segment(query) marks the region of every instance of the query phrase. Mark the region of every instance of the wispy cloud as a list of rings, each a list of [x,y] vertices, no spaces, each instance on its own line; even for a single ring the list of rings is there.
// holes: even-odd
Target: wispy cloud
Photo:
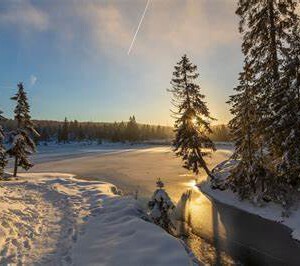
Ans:
[[[59,1],[53,0],[52,4],[27,0],[0,0],[6,3],[6,8],[0,10],[0,24],[7,23],[13,24],[25,30],[35,30],[39,31],[50,30],[61,36],[56,40],[64,40],[68,43],[76,40],[76,47],[90,52],[91,48],[101,53],[106,53],[116,57],[120,52],[126,54],[136,28],[136,23],[145,7],[145,1],[136,0],[120,1],[102,1],[64,0],[63,5]],[[190,51],[196,54],[206,54],[211,50],[220,45],[229,44],[238,40],[237,19],[234,13],[235,9],[235,1],[187,0],[152,0],[134,49],[134,54],[144,56],[153,53],[161,54],[174,51]],[[58,11],[56,5],[60,6]]]
[[[100,3],[87,3],[87,4],[77,9],[77,13],[79,18],[84,22],[87,27],[87,30],[93,46],[105,52],[106,50],[109,54],[113,50],[121,50],[125,52],[131,39],[131,33],[128,29],[128,20],[120,11],[115,5],[104,4]]]
[[[167,52],[181,50],[189,50],[196,54],[206,54],[211,50],[221,45],[229,44],[237,41],[239,37],[237,26],[237,19],[234,13],[235,6],[233,1],[218,1],[204,0],[200,1],[190,0],[183,1],[179,0],[153,0],[143,23],[143,28],[138,39],[134,50],[135,54],[146,55],[156,53],[161,54]],[[81,8],[79,12],[88,22],[90,26],[89,29],[92,36],[102,50],[123,49],[130,44],[140,13],[144,7],[144,2],[140,1],[130,1],[131,5],[134,6],[137,12],[128,11],[122,4],[91,4]]]
[[[15,25],[21,29],[26,31],[34,29],[34,30],[43,31],[47,29],[49,25],[49,19],[47,13],[36,7],[28,0],[12,0],[10,1],[4,0],[1,4],[4,8],[0,8],[0,24]]]
[[[37,78],[35,75],[31,75],[30,78],[30,86],[34,86],[36,83],[38,79]]]

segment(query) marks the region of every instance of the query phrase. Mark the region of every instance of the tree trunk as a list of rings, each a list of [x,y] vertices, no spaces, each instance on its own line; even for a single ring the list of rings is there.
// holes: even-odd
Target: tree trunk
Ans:
[[[15,159],[14,168],[14,172],[13,176],[16,177],[17,175],[18,162],[18,158],[16,155]]]
[[[213,178],[213,176],[211,172],[208,168],[205,161],[204,160],[201,154],[201,152],[199,148],[196,148],[196,150],[200,163],[201,167],[205,170],[206,174],[210,177]]]
[[[208,176],[212,178],[214,177],[211,172],[206,165],[205,163],[203,166],[202,166]]]
[[[277,48],[276,39],[276,33],[274,9],[274,0],[269,0],[268,3],[269,13],[270,33],[270,39],[271,37],[270,44],[270,50],[272,58],[273,81],[277,82],[279,78],[279,74],[278,69],[279,69],[278,62]]]

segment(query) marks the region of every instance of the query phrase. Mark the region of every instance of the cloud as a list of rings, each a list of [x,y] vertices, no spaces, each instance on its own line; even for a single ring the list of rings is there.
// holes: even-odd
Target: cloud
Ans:
[[[30,78],[30,86],[34,86],[35,85],[37,81],[37,77],[35,75],[31,75]]]
[[[105,53],[115,57],[122,53],[126,54],[145,6],[147,0],[133,0],[121,1],[117,0],[103,1],[64,0],[63,4],[55,0],[49,4],[32,5],[29,1],[20,0],[26,8],[28,15],[17,18],[18,14],[11,16],[13,12],[8,15],[11,21],[17,20],[21,25],[23,20],[27,25],[40,30],[50,29],[61,37],[57,40],[62,40],[67,43],[77,42],[75,47],[79,47],[94,56],[95,52]],[[132,53],[134,55],[147,56],[154,53],[160,54],[185,50],[200,55],[206,54],[218,46],[230,44],[238,41],[238,22],[235,13],[235,1],[187,0],[151,0],[148,10],[136,40]],[[61,5],[58,13],[56,5]]]
[[[181,4],[168,0],[164,3],[164,8],[160,8],[161,4],[154,1],[153,5],[154,11],[149,19],[148,28],[152,35],[161,34],[161,38],[166,41],[175,46],[186,46],[195,45],[199,48],[206,48],[210,45],[215,45],[221,43],[227,43],[233,41],[235,38],[235,32],[234,13],[231,13],[231,7],[223,1],[222,4],[217,5],[212,2],[209,4],[205,1],[186,0]],[[214,6],[214,8],[210,7],[209,5]]]
[[[33,29],[39,31],[43,31],[49,28],[49,21],[47,13],[38,8],[31,4],[30,0],[10,0],[12,1],[2,0],[4,1],[0,4],[4,7],[0,9],[0,25],[3,24],[14,25],[18,27],[23,30],[27,31]]]
[[[113,48],[124,49],[130,41],[132,37],[128,28],[128,20],[115,5],[106,5],[99,3],[91,3],[83,6],[78,12],[79,17],[83,19],[88,26],[89,33],[93,41],[95,41],[97,46],[103,48]]]
[[[136,40],[132,53],[134,55],[153,58],[153,54],[159,55],[188,52],[198,55],[206,55],[220,46],[239,42],[238,23],[237,18],[234,13],[235,7],[233,1],[189,0],[184,1],[178,0],[152,0]],[[127,51],[144,8],[146,1],[131,1],[130,4],[134,11],[130,11],[116,1],[111,4],[94,3],[81,8],[78,11],[80,15],[89,25],[87,29],[91,35],[94,44],[98,47],[101,52],[106,52],[114,55],[119,52],[123,52]]]
[[[27,30],[35,30],[40,31],[51,30],[60,42],[58,46],[62,49],[71,45],[76,45],[76,49],[88,53],[94,57],[96,53],[108,54],[113,57],[126,53],[130,44],[147,0],[133,0],[121,1],[117,0],[103,1],[64,0],[63,5],[59,0],[35,2],[28,0],[3,0],[7,7],[0,14],[0,23],[10,23]],[[221,45],[227,45],[238,41],[237,18],[234,13],[235,7],[235,1],[187,0],[151,0],[149,7],[133,48],[131,55],[146,57],[153,59],[153,54],[161,55],[188,52],[198,55],[205,55]],[[59,4],[59,11],[56,9]]]

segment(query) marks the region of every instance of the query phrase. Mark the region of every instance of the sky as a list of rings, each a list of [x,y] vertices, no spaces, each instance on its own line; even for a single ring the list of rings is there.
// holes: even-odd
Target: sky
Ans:
[[[66,117],[71,120],[76,119],[80,121],[125,121],[134,113],[138,122],[151,124],[172,125],[173,121],[170,116],[171,102],[171,95],[168,91],[174,66],[183,54],[187,54],[191,61],[198,66],[200,75],[199,82],[212,116],[216,118],[218,124],[227,123],[230,118],[229,107],[226,102],[233,91],[242,65],[241,40],[238,31],[238,19],[235,14],[236,0],[150,0],[148,8],[130,53],[128,50],[148,0],[0,0],[0,109],[4,111],[7,117],[11,117],[14,104],[9,98],[16,92],[16,83],[23,81],[30,100],[32,117],[36,119],[62,120]]]

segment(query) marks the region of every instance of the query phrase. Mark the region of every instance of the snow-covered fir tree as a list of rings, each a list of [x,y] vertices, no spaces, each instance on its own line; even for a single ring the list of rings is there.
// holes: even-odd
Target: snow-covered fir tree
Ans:
[[[191,63],[187,56],[185,54],[175,67],[175,69],[171,83],[172,87],[169,91],[173,94],[173,98],[172,103],[176,109],[173,113],[176,119],[175,124],[175,137],[173,144],[176,155],[181,157],[184,162],[183,166],[197,174],[202,167],[210,177],[211,173],[207,166],[203,157],[208,154],[211,150],[215,150],[214,144],[208,136],[212,131],[210,127],[210,123],[213,118],[211,117],[206,104],[204,101],[205,96],[200,91],[200,87],[196,82],[199,75],[197,71],[197,66]]]
[[[11,146],[7,152],[10,156],[15,158],[14,171],[14,176],[18,175],[17,174],[17,170],[19,166],[26,170],[27,170],[33,166],[28,157],[28,156],[34,152],[36,148],[32,136],[40,134],[34,129],[34,125],[31,120],[30,111],[30,107],[28,102],[27,95],[24,89],[23,83],[18,83],[18,92],[11,99],[17,102],[14,112],[15,116],[14,117],[17,124],[17,129],[12,132],[11,133],[13,137],[13,141]]]
[[[162,227],[163,229],[172,234],[175,228],[170,218],[170,214],[171,210],[175,208],[175,206],[167,193],[164,188],[164,184],[159,178],[156,183],[157,187],[151,199],[148,204],[149,210],[149,214],[154,223]]]
[[[276,148],[272,127],[272,122],[274,117],[273,106],[276,101],[281,102],[279,98],[274,96],[274,90],[281,90],[280,78],[282,70],[282,66],[290,48],[292,30],[297,21],[297,17],[295,11],[295,6],[298,1],[292,0],[285,1],[279,0],[239,0],[238,7],[236,12],[240,17],[240,31],[243,35],[243,40],[242,49],[244,54],[254,76],[254,84],[257,88],[259,101],[257,101],[260,121],[260,130],[270,148]]]
[[[284,67],[283,78],[282,76],[281,83],[286,90],[276,91],[277,100],[280,96],[280,103],[274,103],[275,118],[273,122],[273,128],[277,135],[276,139],[278,143],[276,152],[279,158],[276,162],[275,166],[279,173],[279,178],[288,185],[300,187],[300,30],[299,32],[300,23],[295,28],[292,38],[293,42],[291,47],[291,51]]]
[[[229,127],[231,131],[235,145],[235,151],[232,158],[238,159],[238,163],[231,173],[230,180],[231,187],[239,193],[242,198],[246,197],[250,192],[255,193],[258,180],[257,175],[258,170],[261,166],[261,161],[257,140],[258,136],[255,130],[257,128],[256,103],[256,93],[255,88],[251,85],[253,85],[251,70],[249,69],[249,65],[245,61],[244,70],[240,74],[239,81],[239,85],[235,88],[236,94],[230,97],[231,111],[233,118],[229,123]]]
[[[256,77],[256,84],[261,91],[261,97],[260,106],[263,112],[262,118],[262,126],[266,128],[265,133],[267,139],[270,139],[270,148],[275,148],[275,154],[278,144],[273,133],[272,122],[277,119],[274,115],[281,106],[285,104],[282,100],[283,94],[288,94],[285,85],[280,82],[284,69],[284,64],[292,59],[291,57],[293,41],[293,31],[298,23],[299,25],[299,19],[296,13],[296,8],[298,1],[294,0],[283,1],[281,0],[266,0],[262,1],[255,1],[251,4],[244,4],[244,6],[251,6],[242,13],[248,20],[248,30],[244,35],[243,49],[246,55],[252,62],[252,69],[255,73]],[[246,19],[242,18],[242,22]]]
[[[7,163],[6,152],[4,145],[4,141],[5,137],[4,136],[4,132],[2,127],[0,124],[0,179],[2,179],[4,174],[4,169]],[[0,120],[4,119],[4,117],[2,115],[3,112],[0,109]]]
[[[299,18],[296,12],[298,1],[294,0],[239,0],[236,13],[240,16],[240,31],[243,36],[242,50],[251,73],[251,85],[255,101],[255,122],[252,126],[256,144],[254,154],[256,157],[260,152],[260,161],[258,162],[259,170],[250,168],[259,180],[256,184],[253,193],[257,190],[266,193],[272,194],[275,198],[280,185],[287,182],[279,175],[278,168],[284,169],[280,165],[286,165],[283,161],[292,153],[291,157],[296,156],[296,161],[298,157],[296,149],[290,147],[297,147],[296,140],[299,125],[295,122],[298,120],[297,109],[293,96],[295,100],[295,82],[296,78],[295,74],[296,56],[300,54],[295,50],[299,49],[299,42],[297,45],[297,38],[295,37],[299,23]],[[240,149],[238,148],[236,152],[242,159],[241,164],[247,164],[247,160],[243,159],[244,148]],[[241,113],[235,113],[235,119],[241,119]],[[292,168],[296,169],[297,161]],[[243,135],[247,140],[247,133]]]

